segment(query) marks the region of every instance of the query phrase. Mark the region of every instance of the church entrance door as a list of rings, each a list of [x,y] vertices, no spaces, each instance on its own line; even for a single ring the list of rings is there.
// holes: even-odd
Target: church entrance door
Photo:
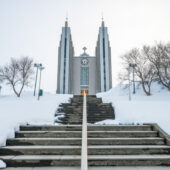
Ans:
[[[88,90],[81,90],[81,95],[84,95],[84,92],[87,96],[88,94]]]

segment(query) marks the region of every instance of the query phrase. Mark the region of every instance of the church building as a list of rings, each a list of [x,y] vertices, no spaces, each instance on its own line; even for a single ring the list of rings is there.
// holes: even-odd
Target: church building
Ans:
[[[98,38],[95,52],[95,56],[91,56],[86,53],[86,47],[83,48],[84,52],[79,56],[74,56],[74,49],[72,41],[71,30],[68,24],[67,20],[64,27],[62,27],[62,31],[60,44],[58,50],[58,63],[57,86],[57,93],[62,94],[70,94],[79,95],[85,92],[90,95],[93,95],[99,92],[104,92],[109,90],[112,86],[112,82],[111,59],[111,50],[109,41],[107,27],[105,27],[103,20],[99,30]]]

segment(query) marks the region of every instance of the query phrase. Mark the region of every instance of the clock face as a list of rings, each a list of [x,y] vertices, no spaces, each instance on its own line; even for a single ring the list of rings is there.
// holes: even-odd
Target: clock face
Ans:
[[[87,65],[88,64],[88,60],[86,59],[82,59],[81,62],[82,65]]]

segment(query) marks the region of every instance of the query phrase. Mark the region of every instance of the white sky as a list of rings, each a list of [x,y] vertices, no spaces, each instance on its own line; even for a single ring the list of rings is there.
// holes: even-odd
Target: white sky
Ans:
[[[59,41],[60,41],[61,28],[64,24],[66,15],[68,12],[69,24],[71,28],[73,43],[75,50],[75,55],[81,55],[83,46],[87,46],[87,53],[94,56],[98,32],[99,27],[101,23],[101,14],[103,11],[105,23],[108,28],[109,37],[112,51],[112,65],[113,85],[117,84],[117,75],[120,70],[120,55],[134,47],[140,47],[145,44],[153,44],[157,41],[167,42],[170,41],[170,0],[0,0],[0,65],[7,63],[11,57],[29,56],[33,58],[35,62],[40,62],[45,66],[45,70],[43,72],[42,88],[46,91],[56,91],[57,71],[57,62]]]

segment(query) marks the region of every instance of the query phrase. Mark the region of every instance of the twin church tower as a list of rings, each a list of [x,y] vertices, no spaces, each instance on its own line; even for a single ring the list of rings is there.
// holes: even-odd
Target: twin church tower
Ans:
[[[112,86],[112,82],[111,59],[111,50],[109,41],[108,36],[107,28],[104,24],[103,20],[101,26],[99,29],[98,39],[95,51],[95,56],[91,56],[86,53],[86,47],[83,48],[84,52],[79,56],[74,56],[74,49],[72,41],[71,32],[69,25],[67,20],[64,27],[62,27],[62,31],[60,43],[58,51],[58,62],[57,93],[62,94],[69,94],[80,95],[85,91],[88,95],[93,95],[99,92],[104,92],[109,90]]]

